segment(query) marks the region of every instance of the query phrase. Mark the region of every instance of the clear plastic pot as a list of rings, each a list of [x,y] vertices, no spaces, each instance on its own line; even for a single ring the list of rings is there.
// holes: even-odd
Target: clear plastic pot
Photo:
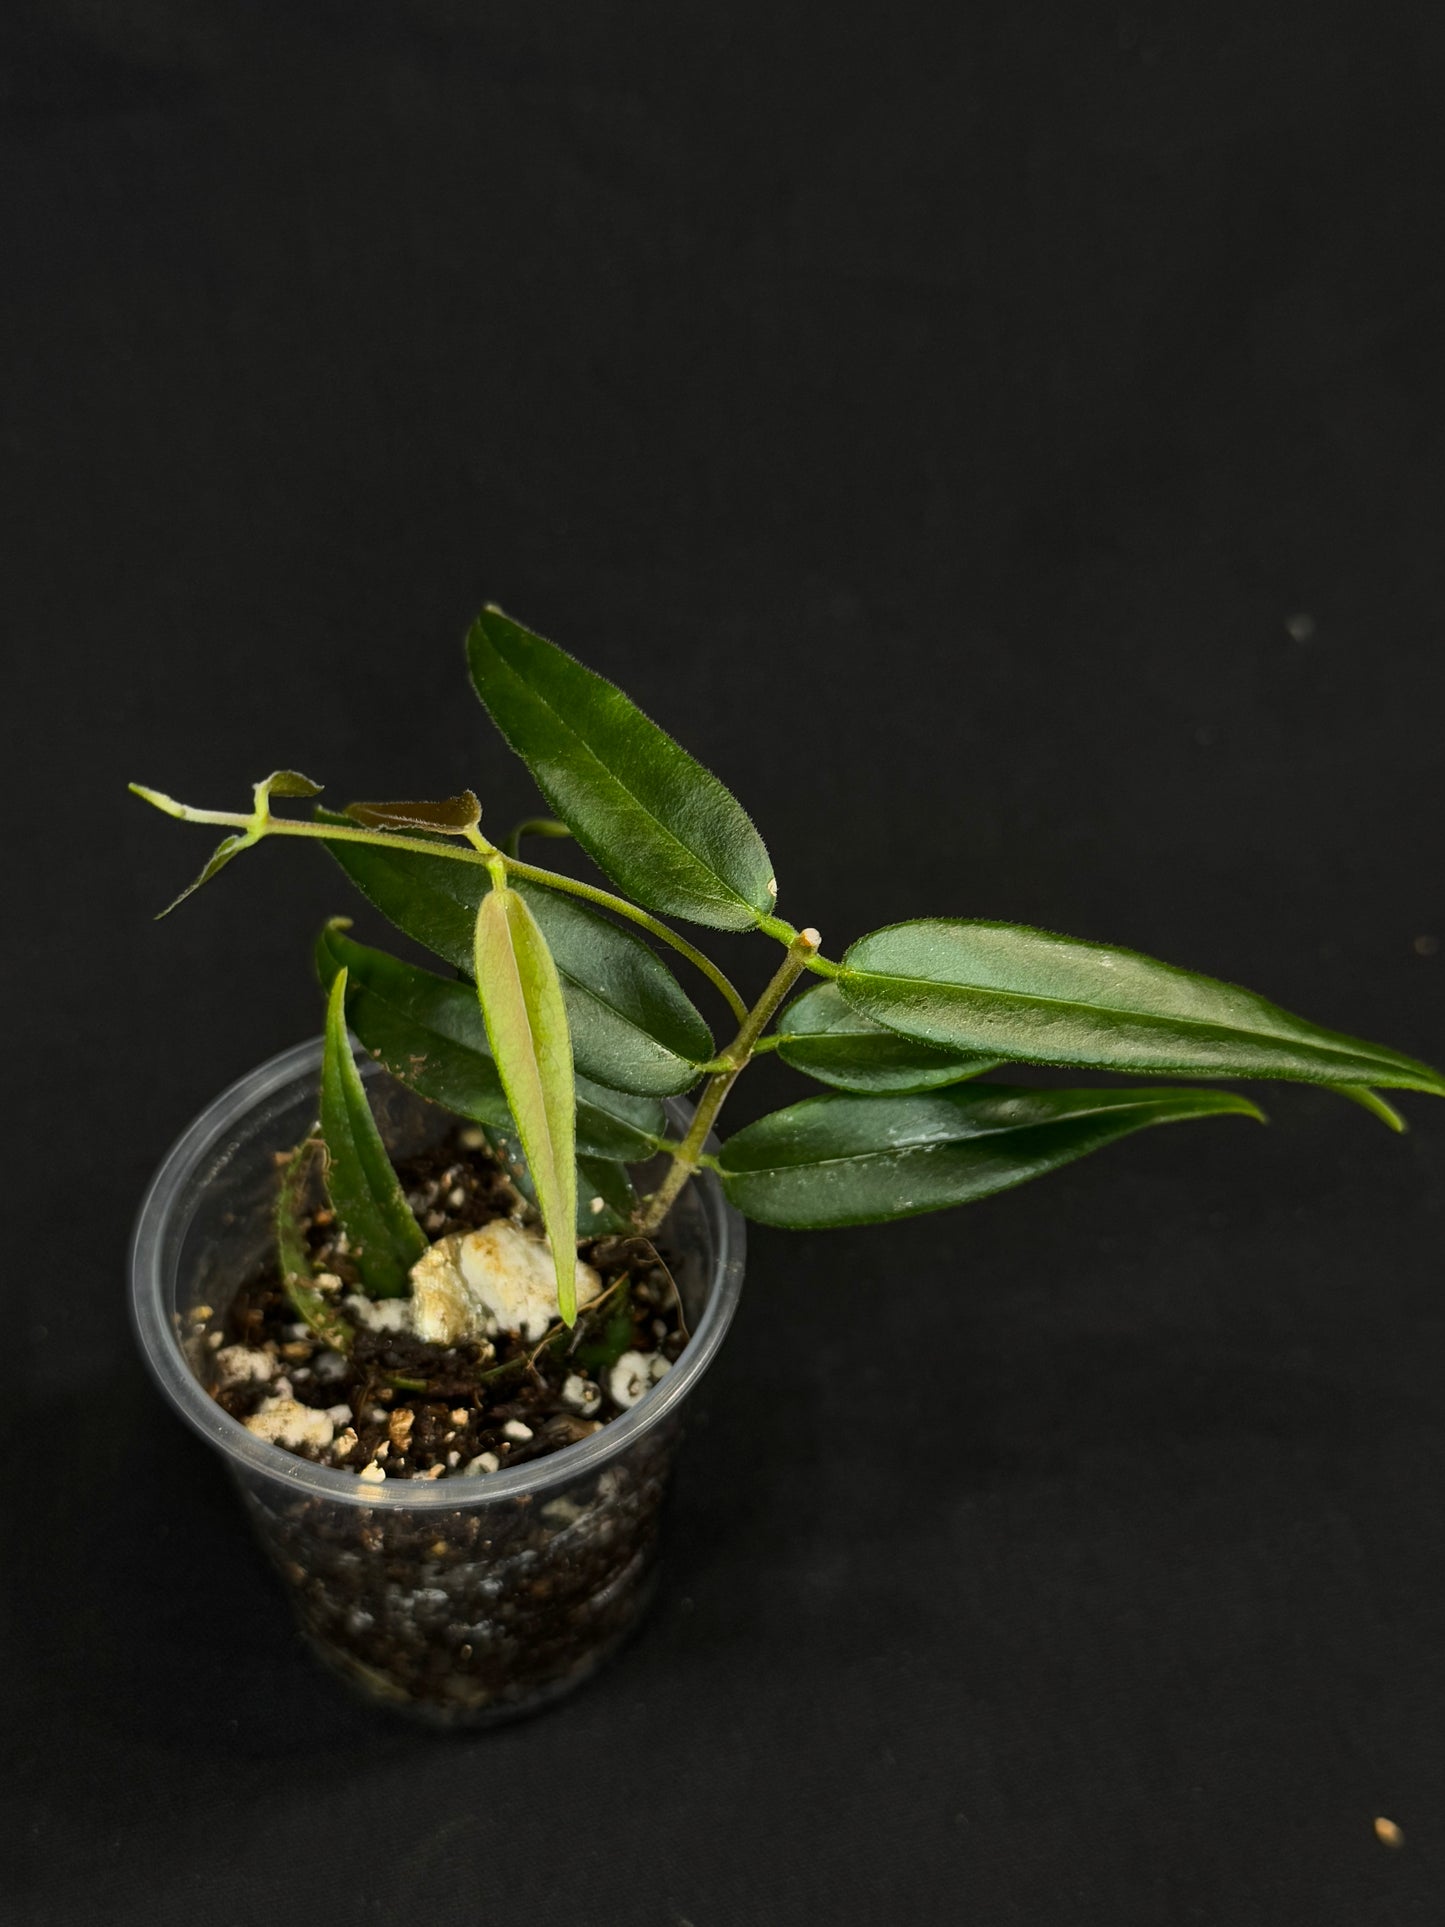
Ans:
[[[640,1619],[654,1586],[660,1512],[686,1403],[716,1351],[735,1309],[744,1269],[744,1227],[709,1173],[688,1187],[668,1222],[666,1240],[692,1337],[677,1363],[636,1406],[579,1444],[490,1476],[370,1485],[349,1472],[315,1465],[258,1439],[213,1400],[201,1379],[205,1351],[196,1337],[198,1305],[223,1313],[234,1293],[267,1260],[278,1154],[292,1148],[314,1123],[321,1045],[313,1042],[283,1053],[230,1088],[189,1127],[160,1166],[139,1213],[131,1254],[131,1303],[140,1346],[155,1381],[183,1419],[223,1456],[311,1645],[326,1663],[374,1699],[442,1724],[485,1725],[534,1710],[578,1686],[622,1643]],[[454,1121],[360,1058],[389,1148],[402,1156],[442,1137]]]

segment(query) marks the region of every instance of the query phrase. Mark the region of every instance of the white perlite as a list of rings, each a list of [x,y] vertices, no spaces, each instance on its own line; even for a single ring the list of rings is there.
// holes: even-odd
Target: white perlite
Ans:
[[[589,1415],[600,1405],[602,1396],[601,1388],[593,1381],[577,1373],[570,1373],[564,1382],[561,1395],[564,1403],[584,1416]]]
[[[537,1233],[499,1219],[471,1233],[453,1235],[435,1242],[412,1269],[411,1324],[418,1337],[444,1346],[506,1329],[530,1340],[540,1339],[559,1316],[553,1262],[549,1244]],[[579,1307],[588,1303],[602,1290],[599,1275],[590,1265],[578,1262],[576,1288]]]
[[[634,1350],[622,1354],[611,1368],[608,1379],[608,1391],[618,1405],[629,1408],[638,1403],[654,1382],[664,1375],[670,1367],[670,1362],[660,1354],[644,1354]]]
[[[272,1396],[263,1399],[257,1411],[245,1420],[246,1429],[268,1442],[293,1449],[308,1445],[323,1448],[331,1444],[334,1434],[334,1422],[330,1413],[305,1406],[289,1397]]]
[[[242,1344],[233,1344],[217,1351],[215,1362],[221,1383],[227,1385],[268,1381],[276,1370],[276,1362],[266,1351],[249,1348]]]
[[[464,1469],[463,1476],[474,1476],[493,1473],[500,1469],[500,1459],[494,1453],[486,1452],[471,1459]]]
[[[356,1323],[378,1332],[398,1332],[407,1329],[410,1319],[411,1306],[405,1298],[374,1299],[353,1293],[344,1300],[344,1307]]]

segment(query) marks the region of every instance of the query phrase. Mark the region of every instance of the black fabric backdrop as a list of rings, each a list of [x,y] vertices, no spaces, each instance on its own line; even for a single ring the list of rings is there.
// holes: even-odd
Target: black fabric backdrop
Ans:
[[[967,1213],[823,1238],[756,1233],[743,1313],[706,1389],[675,1499],[666,1587],[643,1638],[582,1697],[528,1726],[442,1743],[352,1706],[301,1655],[216,1462],[171,1420],[139,1372],[122,1310],[123,1240],[145,1177],[186,1119],[234,1076],[318,1026],[308,939],[346,897],[309,851],[262,850],[164,924],[149,921],[206,847],[123,796],[130,777],[221,807],[278,764],[314,771],[337,797],[476,785],[499,824],[532,800],[464,687],[460,632],[493,597],[615,677],[743,796],[776,855],[784,911],[830,941],[917,912],[985,914],[1122,942],[1252,985],[1326,1022],[1444,1058],[1441,586],[1444,41],[1438,9],[1307,5],[890,7],[869,15],[755,5],[54,3],[1,21],[7,774],[6,1399],[4,1915],[27,1926],[418,1920],[682,1927],[915,1922],[1438,1923],[1445,1898],[1443,1107],[1411,1100],[1408,1138],[1319,1093],[1275,1087],[1268,1132],[1231,1120],[1151,1135]],[[769,1066],[737,1098],[745,1117],[785,1088]],[[752,983],[768,959],[722,946]]]

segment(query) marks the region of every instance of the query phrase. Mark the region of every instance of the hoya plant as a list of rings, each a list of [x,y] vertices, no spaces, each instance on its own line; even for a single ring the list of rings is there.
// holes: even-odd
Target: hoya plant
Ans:
[[[387,1158],[348,1042],[348,1028],[401,1084],[488,1134],[539,1213],[554,1271],[553,1319],[570,1328],[577,1316],[578,1243],[605,1231],[654,1237],[690,1178],[707,1167],[746,1218],[804,1230],[898,1219],[1000,1193],[1152,1125],[1260,1110],[1240,1092],[1182,1080],[1283,1079],[1323,1085],[1404,1129],[1381,1090],[1445,1093],[1441,1073],[1397,1051],[1313,1024],[1248,991],[1121,949],[1018,926],[945,914],[914,918],[861,935],[839,956],[825,955],[818,932],[779,915],[780,889],[762,837],[728,789],[601,675],[490,606],[466,637],[472,687],[553,811],[492,842],[476,794],[275,815],[276,799],[315,799],[320,786],[291,770],[258,782],[248,812],[198,809],[136,785],[136,793],[169,815],[229,830],[191,890],[251,846],[277,836],[318,842],[376,910],[440,961],[434,972],[356,940],[342,917],[320,932],[314,959],[328,1002],[319,1128],[286,1167],[278,1210],[280,1270],[295,1307],[313,1330],[344,1349],[346,1317],[312,1282],[299,1224],[301,1191],[319,1151],[331,1200],[365,1291],[375,1300],[408,1295],[429,1244]],[[760,1054],[775,1053],[815,1090],[708,1147],[736,1081]],[[707,954],[663,919],[756,936],[773,963],[761,990],[743,994]],[[608,889],[523,859],[523,839],[570,836],[615,887]],[[684,966],[730,1016],[717,1033],[678,978]],[[1057,1086],[1009,1084],[1011,1065],[1057,1068]],[[662,1099],[697,1095],[686,1129],[670,1130]],[[1118,1073],[1136,1081],[1112,1087],[1070,1085],[1070,1070]],[[632,1172],[645,1164],[663,1174],[640,1191]]]

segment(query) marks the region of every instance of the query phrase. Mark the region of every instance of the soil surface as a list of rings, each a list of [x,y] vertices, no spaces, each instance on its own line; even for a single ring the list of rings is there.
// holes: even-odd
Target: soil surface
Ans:
[[[194,1364],[219,1404],[243,1422],[280,1397],[316,1413],[310,1437],[277,1444],[310,1461],[356,1472],[369,1480],[473,1478],[544,1455],[588,1437],[624,1412],[679,1355],[688,1339],[679,1298],[664,1255],[645,1238],[618,1234],[585,1242],[579,1253],[600,1272],[603,1291],[570,1332],[558,1324],[540,1343],[506,1333],[448,1348],[422,1342],[410,1332],[367,1328],[365,1306],[347,1305],[361,1287],[331,1213],[319,1198],[306,1223],[315,1269],[333,1303],[356,1327],[349,1354],[330,1348],[297,1317],[275,1267],[242,1285],[225,1314],[197,1306],[186,1343]],[[500,1217],[534,1225],[537,1216],[480,1132],[461,1125],[437,1146],[396,1166],[409,1201],[426,1234],[432,1239],[473,1230]]]

